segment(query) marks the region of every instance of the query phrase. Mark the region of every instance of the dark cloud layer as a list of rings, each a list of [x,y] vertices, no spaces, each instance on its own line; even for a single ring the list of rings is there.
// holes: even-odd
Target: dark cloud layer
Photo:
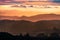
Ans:
[[[1,2],[8,1],[13,1],[11,0],[0,0]]]
[[[1,1],[45,1],[43,0],[0,0]],[[58,1],[59,3],[60,0],[46,0],[49,1]]]
[[[53,2],[60,3],[60,0],[53,0]]]

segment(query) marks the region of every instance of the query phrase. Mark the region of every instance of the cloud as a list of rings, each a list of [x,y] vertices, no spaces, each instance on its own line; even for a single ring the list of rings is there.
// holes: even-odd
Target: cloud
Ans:
[[[11,0],[0,0],[2,2],[9,1],[13,1]]]
[[[60,2],[60,0],[53,0],[53,2],[57,2],[56,3]]]
[[[4,0],[0,0],[1,1],[6,1]]]
[[[1,2],[8,1],[12,1],[10,2],[15,1],[48,1],[55,2],[57,2],[55,3],[60,2],[60,0],[0,0]]]

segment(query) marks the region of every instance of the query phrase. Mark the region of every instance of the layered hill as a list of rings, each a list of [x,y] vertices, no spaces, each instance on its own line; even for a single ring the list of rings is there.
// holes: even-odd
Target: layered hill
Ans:
[[[60,20],[60,15],[54,14],[39,14],[41,15],[30,16],[32,17],[23,16],[19,17],[15,16],[0,16],[0,20],[25,20],[34,22],[42,20]]]

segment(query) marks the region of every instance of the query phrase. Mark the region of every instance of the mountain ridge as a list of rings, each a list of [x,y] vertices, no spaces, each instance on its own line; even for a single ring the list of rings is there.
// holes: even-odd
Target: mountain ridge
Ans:
[[[4,19],[13,20],[26,20],[36,22],[36,21],[45,20],[60,20],[60,15],[54,14],[39,14],[41,15],[30,16],[32,17],[22,16],[21,17],[15,16],[0,16],[0,20],[6,20]]]

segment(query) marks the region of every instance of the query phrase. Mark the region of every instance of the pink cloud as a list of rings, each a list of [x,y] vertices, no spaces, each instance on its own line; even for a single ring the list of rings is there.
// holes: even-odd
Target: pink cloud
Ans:
[[[16,1],[29,1],[27,0],[13,0]]]

